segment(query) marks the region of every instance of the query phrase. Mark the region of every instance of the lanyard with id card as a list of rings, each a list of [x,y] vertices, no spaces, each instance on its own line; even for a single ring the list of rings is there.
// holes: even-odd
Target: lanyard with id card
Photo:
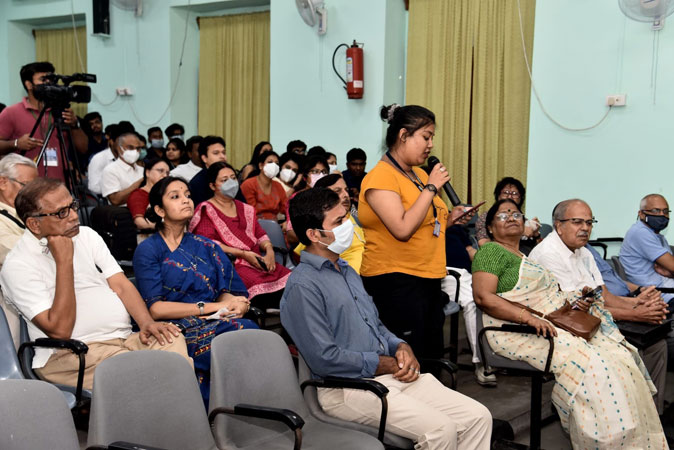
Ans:
[[[402,172],[419,190],[422,193],[425,187],[425,186],[416,174],[412,171],[417,181],[413,179],[404,171],[396,160],[391,156],[390,151],[386,151],[386,155],[396,168]],[[433,212],[434,222],[433,237],[439,237],[441,232],[441,224],[438,219],[437,214],[437,209],[434,203],[434,198],[431,203],[432,208]]]

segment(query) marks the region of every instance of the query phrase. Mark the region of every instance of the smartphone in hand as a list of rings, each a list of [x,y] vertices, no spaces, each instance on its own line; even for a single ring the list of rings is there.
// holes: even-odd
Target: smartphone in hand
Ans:
[[[262,257],[259,256],[255,258],[257,259],[257,260],[260,265],[265,272],[268,272],[269,270],[267,266]]]

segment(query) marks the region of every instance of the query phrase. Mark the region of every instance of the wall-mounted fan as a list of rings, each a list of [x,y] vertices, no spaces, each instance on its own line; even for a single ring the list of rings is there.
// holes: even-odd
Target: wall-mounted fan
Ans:
[[[670,0],[618,0],[620,9],[627,17],[636,21],[652,23],[652,30],[658,30],[663,28],[665,18],[674,12],[674,1]]]
[[[327,31],[327,10],[325,7],[324,1],[320,0],[296,0],[296,4],[299,13],[305,23],[311,27],[313,27],[318,23],[318,34],[323,36]]]
[[[112,5],[120,9],[125,10],[134,11],[136,17],[140,17],[142,14],[142,0],[111,0]]]

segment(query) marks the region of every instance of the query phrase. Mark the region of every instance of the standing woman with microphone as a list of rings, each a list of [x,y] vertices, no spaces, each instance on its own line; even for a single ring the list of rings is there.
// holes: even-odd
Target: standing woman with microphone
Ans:
[[[366,239],[361,272],[365,288],[372,297],[379,311],[380,318],[389,330],[410,344],[416,355],[429,358],[440,358],[443,353],[443,329],[444,319],[441,283],[446,274],[445,263],[445,231],[449,217],[448,208],[437,192],[450,180],[446,168],[440,163],[436,164],[428,175],[420,167],[430,155],[435,133],[435,115],[429,110],[420,106],[401,106],[394,104],[380,108],[381,118],[389,123],[386,135],[387,152],[363,180],[359,202],[359,217]]]

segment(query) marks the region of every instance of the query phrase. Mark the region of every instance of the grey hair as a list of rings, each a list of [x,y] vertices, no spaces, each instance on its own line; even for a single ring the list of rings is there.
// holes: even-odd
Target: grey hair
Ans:
[[[586,205],[588,204],[584,200],[576,198],[572,199],[565,200],[559,203],[553,208],[552,217],[553,222],[563,220],[569,207],[570,206],[575,203],[582,203]]]
[[[117,138],[116,143],[119,148],[122,148],[122,144],[125,137],[126,138],[128,136],[132,136],[137,137],[136,133],[134,132],[126,132],[122,134]]]
[[[10,153],[3,157],[0,161],[0,176],[11,178],[17,178],[16,167],[18,165],[25,165],[33,168],[37,167],[34,161],[24,156],[14,153]]]
[[[647,195],[641,199],[640,204],[640,210],[644,210],[647,206],[648,201],[652,198],[659,197],[665,199],[663,198],[665,197],[660,194],[654,193]]]

